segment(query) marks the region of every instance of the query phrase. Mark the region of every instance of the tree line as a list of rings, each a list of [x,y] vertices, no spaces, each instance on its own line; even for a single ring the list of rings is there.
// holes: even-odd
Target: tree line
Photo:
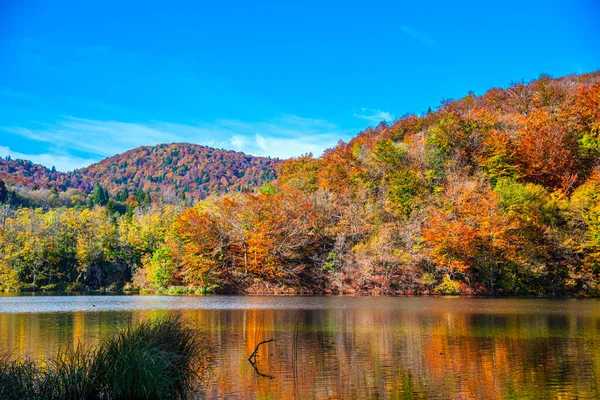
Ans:
[[[419,115],[407,115],[390,124],[385,123],[366,129],[348,143],[341,142],[318,158],[308,155],[287,160],[277,166],[277,177],[254,192],[231,193],[193,202],[189,200],[166,201],[158,196],[145,201],[129,194],[123,203],[123,194],[92,191],[84,205],[42,209],[4,206],[0,219],[0,283],[2,290],[36,290],[58,288],[139,288],[156,291],[284,292],[402,294],[600,295],[600,72],[553,79],[545,75],[529,83],[520,82],[503,89],[495,88],[480,96],[470,94],[459,100],[442,102],[436,110]],[[130,203],[123,209],[108,205]]]

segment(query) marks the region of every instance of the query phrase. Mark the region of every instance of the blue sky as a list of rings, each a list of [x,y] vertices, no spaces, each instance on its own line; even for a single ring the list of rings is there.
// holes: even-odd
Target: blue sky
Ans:
[[[27,159],[65,171],[85,166],[103,158],[142,145],[182,141],[241,151],[251,154],[287,157],[312,152],[317,155],[340,140],[347,140],[367,126],[437,106],[442,98],[460,98],[471,90],[479,94],[492,87],[504,87],[513,81],[535,79],[541,72],[557,76],[600,69],[600,6],[598,0],[553,2],[519,1],[488,2],[308,1],[299,2],[173,1],[134,1],[0,0],[0,155]]]

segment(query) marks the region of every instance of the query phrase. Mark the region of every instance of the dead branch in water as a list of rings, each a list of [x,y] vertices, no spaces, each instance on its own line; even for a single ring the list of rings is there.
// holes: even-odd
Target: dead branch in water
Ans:
[[[257,353],[260,346],[267,343],[275,341],[274,337],[272,339],[259,342],[252,353],[249,357],[248,360],[257,374],[262,377],[265,377],[270,379],[274,379],[274,377],[270,375],[261,373],[258,368],[256,362]]]
[[[260,376],[261,377],[263,377],[271,379],[275,379],[274,376],[262,373],[260,371],[258,368],[258,367],[254,362],[250,361],[250,363],[252,366],[256,374]]]
[[[254,363],[255,361],[256,363],[257,352],[262,344],[264,344],[275,341],[275,340],[273,337],[272,339],[259,342],[256,346],[252,354],[249,356],[248,361],[250,361],[252,364],[253,362],[252,360],[254,359]]]

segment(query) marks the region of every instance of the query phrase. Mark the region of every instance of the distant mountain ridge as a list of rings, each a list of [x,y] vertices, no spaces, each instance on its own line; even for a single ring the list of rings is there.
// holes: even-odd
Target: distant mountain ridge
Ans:
[[[216,149],[205,146],[186,143],[174,143],[152,146],[142,146],[105,159],[88,167],[65,173],[61,172],[24,160],[0,159],[0,180],[4,180],[8,185],[21,186],[34,189],[50,189],[55,188],[61,191],[76,189],[90,193],[96,183],[114,193],[125,188],[130,189],[141,189],[149,193],[169,193],[179,196],[185,193],[186,197],[204,198],[212,194],[251,190],[276,177],[275,167],[282,161],[275,158],[250,156],[240,152]]]

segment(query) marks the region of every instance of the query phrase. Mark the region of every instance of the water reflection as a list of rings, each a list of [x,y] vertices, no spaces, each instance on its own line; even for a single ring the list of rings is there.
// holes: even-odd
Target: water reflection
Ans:
[[[244,306],[222,309],[149,310],[143,309],[98,312],[90,311],[35,313],[0,313],[0,347],[16,356],[46,357],[62,346],[79,341],[91,345],[128,322],[171,312],[181,313],[207,338],[214,350],[213,368],[203,395],[209,398],[227,397],[248,398],[465,398],[600,398],[600,302],[592,300],[577,301],[452,299],[367,299],[362,298],[322,299],[322,303],[333,302],[331,308],[297,307],[302,298],[274,299],[289,307],[271,308],[262,307],[274,298],[243,298]],[[273,378],[259,376],[247,359],[259,341],[272,338],[277,340],[259,347],[257,361],[258,371]],[[309,305],[320,298],[304,298]],[[226,302],[228,298],[212,298]]]

